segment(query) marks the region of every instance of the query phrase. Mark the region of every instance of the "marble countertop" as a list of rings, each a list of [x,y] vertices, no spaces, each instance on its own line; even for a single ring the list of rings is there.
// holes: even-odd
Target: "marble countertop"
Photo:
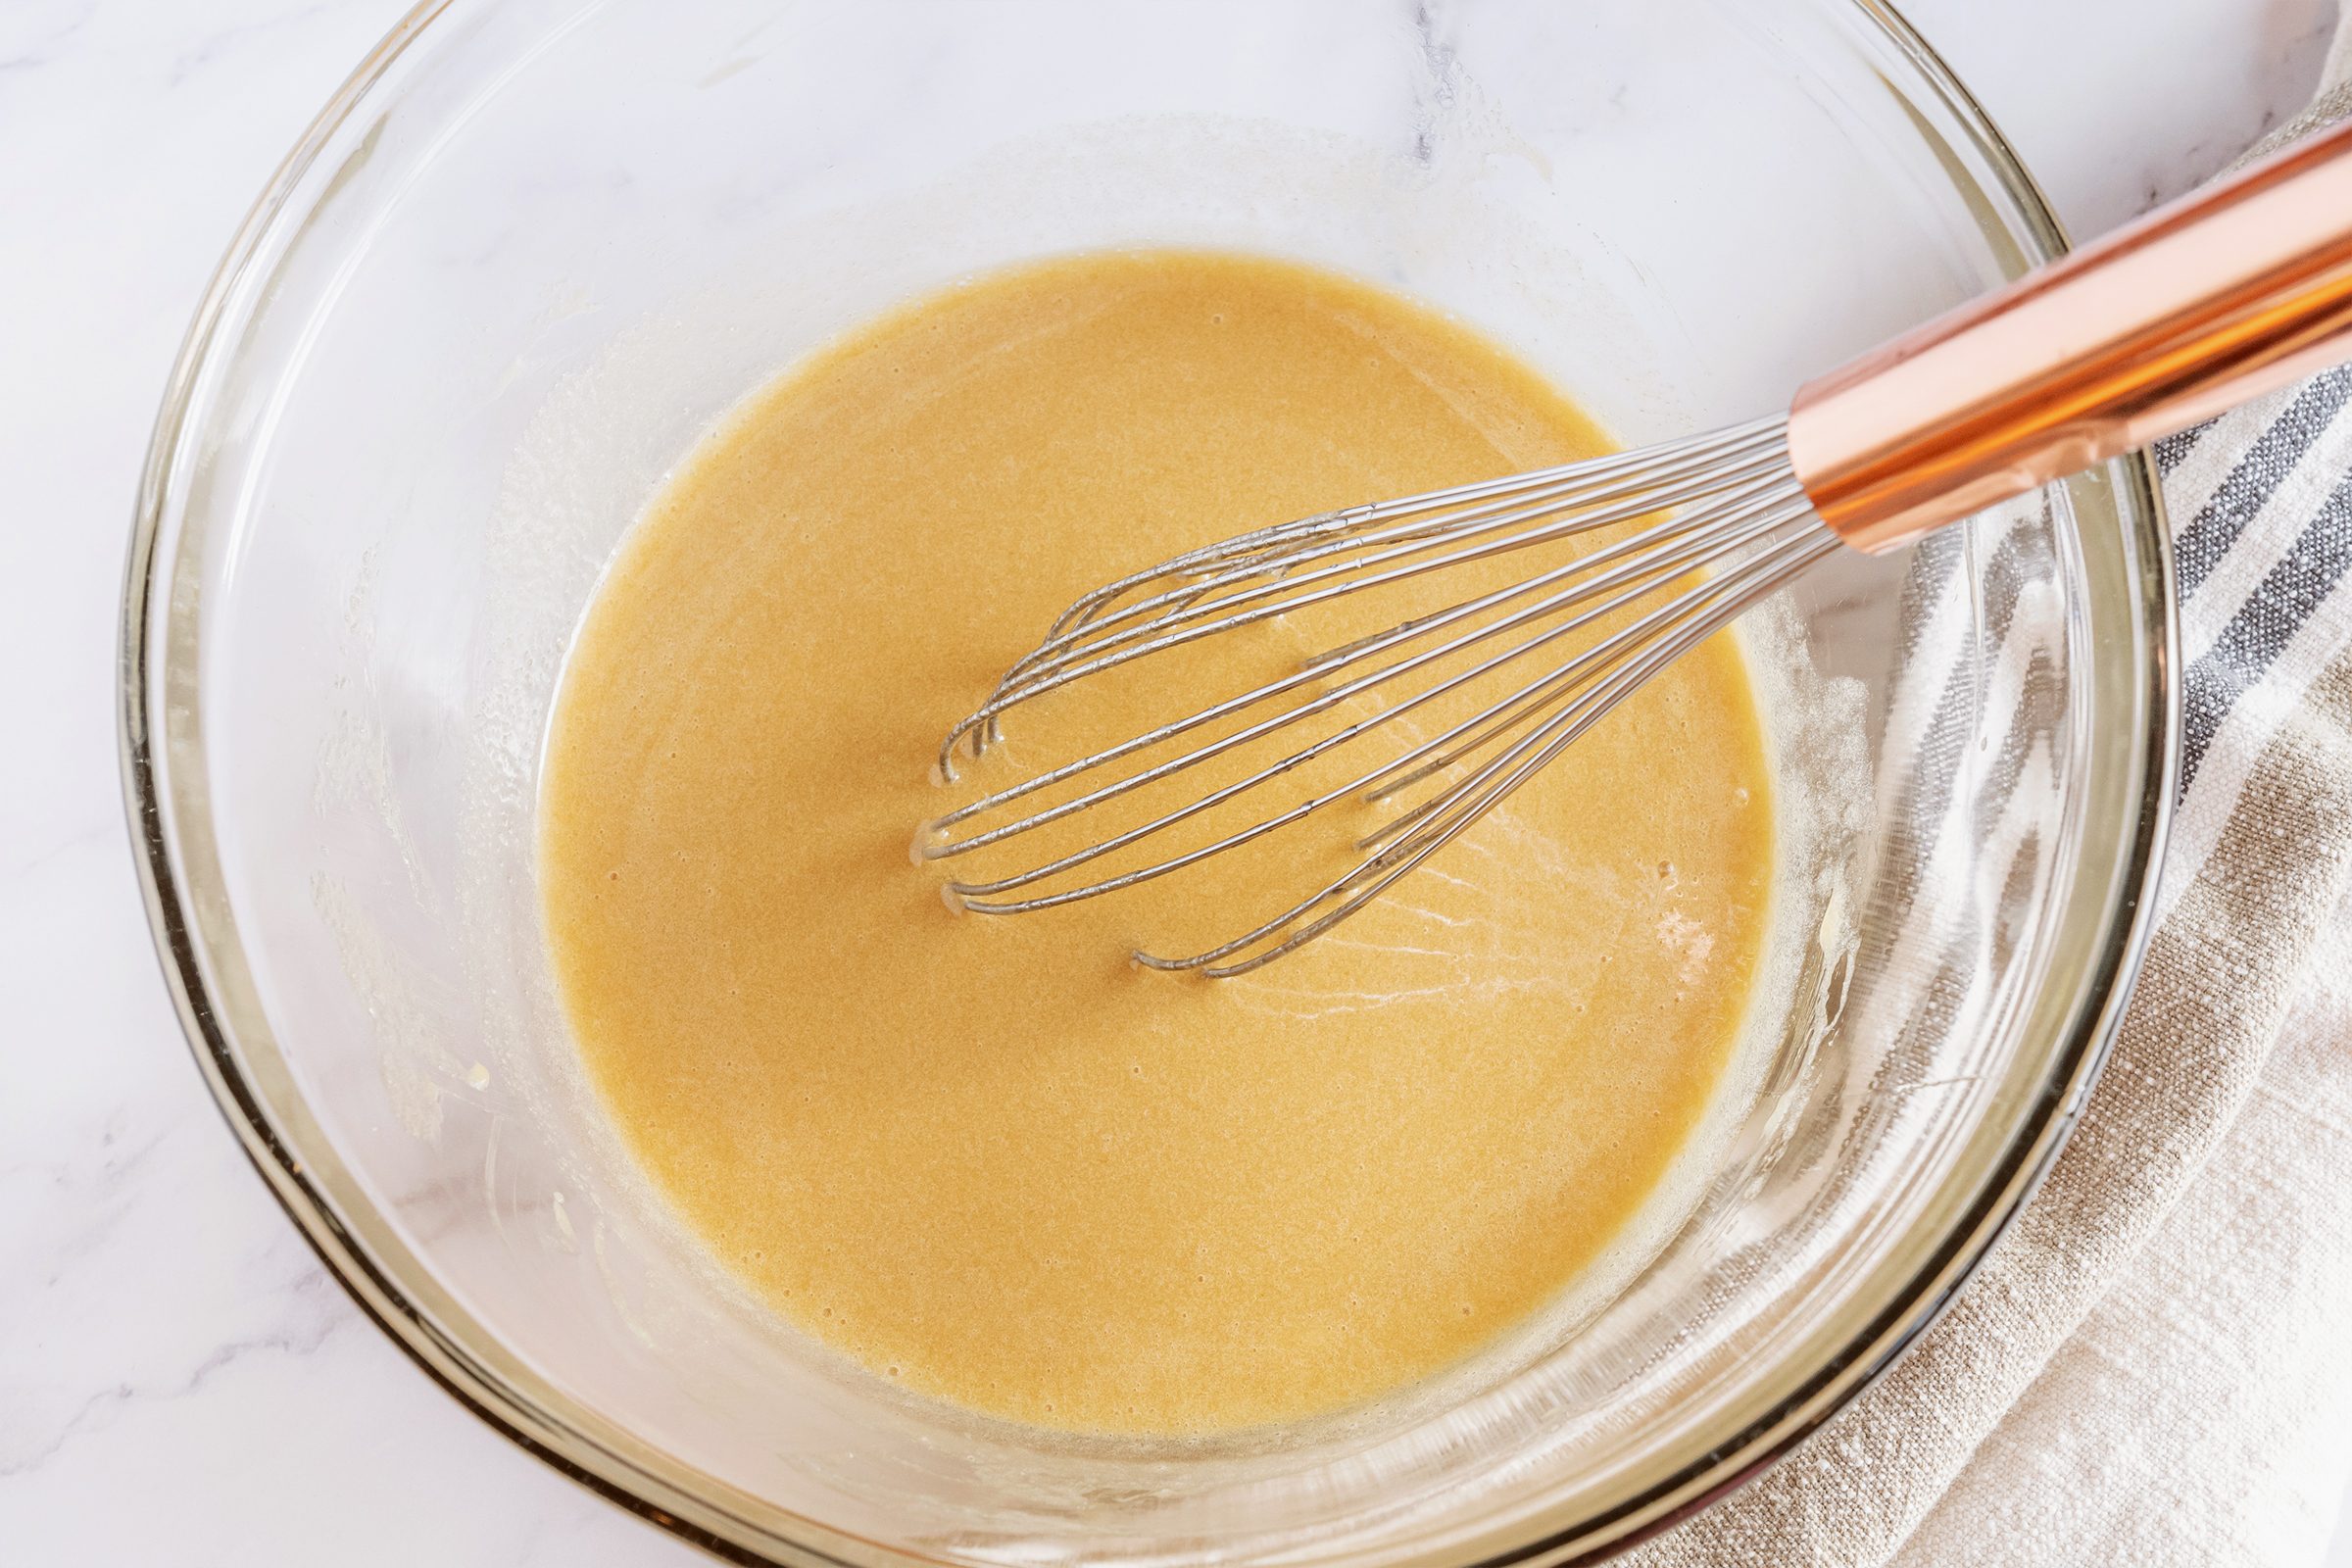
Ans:
[[[12,1563],[643,1564],[706,1560],[524,1455],[451,1401],[361,1316],[282,1216],[220,1121],[189,1059],[152,957],[122,820],[114,726],[117,595],[135,480],[164,377],[201,289],[253,196],[314,111],[402,11],[402,0],[7,0],[0,24],[0,281],[16,305],[0,315],[0,1012],[11,1025],[0,1080],[0,1558]],[[2300,106],[2318,75],[2334,0],[1908,0],[1906,11],[1984,101],[2082,238],[2194,184]],[[2341,1528],[2331,1562],[2352,1565],[2352,1538]]]

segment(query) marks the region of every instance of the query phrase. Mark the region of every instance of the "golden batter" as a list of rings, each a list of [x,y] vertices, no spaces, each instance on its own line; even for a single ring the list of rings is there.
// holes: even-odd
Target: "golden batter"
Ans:
[[[555,967],[592,1079],[644,1168],[713,1251],[801,1328],[906,1386],[1016,1420],[1093,1431],[1183,1435],[1298,1418],[1385,1394],[1453,1363],[1560,1297],[1658,1189],[1723,1075],[1763,938],[1773,855],[1763,747],[1737,648],[1718,637],[1630,701],[1508,805],[1353,923],[1254,975],[1224,983],[1155,974],[1123,961],[1138,914],[1112,899],[1017,918],[954,914],[906,852],[914,826],[946,804],[927,776],[935,743],[1080,590],[1238,528],[1591,454],[1604,443],[1557,393],[1491,344],[1406,301],[1272,260],[1167,252],[1086,256],[992,276],[898,312],[809,360],[749,402],[686,463],[624,545],[576,640],[549,741],[539,858]],[[1266,900],[1213,865],[1151,891],[1221,918]]]

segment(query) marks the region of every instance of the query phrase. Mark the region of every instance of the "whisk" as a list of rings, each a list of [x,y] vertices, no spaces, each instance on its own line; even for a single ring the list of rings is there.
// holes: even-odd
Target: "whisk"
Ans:
[[[987,753],[1015,710],[1130,665],[1296,626],[1300,614],[1378,590],[1411,595],[1407,613],[1165,722],[1004,783],[927,824],[916,850],[933,861],[1025,841],[1050,846],[1032,864],[948,884],[963,909],[999,915],[1054,907],[1138,885],[1292,828],[1346,801],[1388,803],[1425,783],[1431,791],[1356,839],[1348,868],[1250,929],[1184,956],[1136,956],[1154,968],[1239,976],[1293,952],[1360,910],[1493,810],[1658,671],[1821,560],[1845,549],[1875,553],[2190,424],[2352,354],[2352,125],[2299,145],[1895,340],[1800,389],[1785,415],[1622,454],[1284,522],[1190,551],[1082,596],[940,746],[941,777],[955,779],[956,752]],[[1625,531],[1568,559],[1496,583],[1479,564],[1607,528]],[[1191,777],[1212,782],[1131,823],[1125,813]],[[1286,802],[1268,796],[1286,776],[1318,780]],[[1212,837],[1181,846],[1165,836],[1189,822]],[[1194,772],[1220,758],[1241,776]]]

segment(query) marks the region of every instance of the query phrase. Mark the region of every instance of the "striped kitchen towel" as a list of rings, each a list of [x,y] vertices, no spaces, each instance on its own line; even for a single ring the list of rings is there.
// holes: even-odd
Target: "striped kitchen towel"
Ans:
[[[1764,1564],[2278,1564],[2314,1561],[2352,1465],[2352,1336],[2342,1325],[2352,1287],[2352,369],[2339,369],[2161,444],[2157,456],[2179,562],[2184,684],[2180,795],[2146,962],[2111,1057],[2061,1158],[1951,1310],[1865,1394],[1784,1462],[1740,1492],[1632,1555],[1644,1568]],[[2324,99],[2266,147],[2352,113],[2340,37]],[[1931,693],[1911,740],[1924,776],[1936,752]],[[2012,732],[2032,740],[2033,682],[2019,675]],[[1967,1005],[1965,984],[1936,1004]],[[1934,589],[1932,559],[1914,576]]]

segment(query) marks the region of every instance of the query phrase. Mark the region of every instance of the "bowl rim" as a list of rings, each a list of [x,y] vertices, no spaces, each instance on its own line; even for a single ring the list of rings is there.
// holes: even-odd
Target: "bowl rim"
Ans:
[[[158,651],[159,554],[180,448],[201,376],[238,287],[325,146],[408,48],[460,0],[420,0],[373,47],[316,115],[246,214],[209,282],[173,361],[143,463],[125,566],[117,673],[118,741],[129,835],[152,938],[174,1010],[217,1106],[286,1215],[360,1310],[459,1404],[530,1454],[642,1519],[723,1559],[746,1564],[819,1563],[851,1568],[877,1543],[785,1539],[709,1495],[672,1481],[523,1395],[433,1320],[341,1222],[298,1152],[279,1137],[244,1070],[200,956],[201,940],[168,817],[156,746],[169,693],[149,674]],[[2154,891],[2175,803],[2180,729],[2179,636],[2170,531],[2153,462],[2145,449],[2108,466],[2128,514],[2148,523],[2132,534],[2148,638],[2140,760],[2145,787],[2115,872],[2114,907],[2082,982],[2082,998],[2036,1100],[2022,1113],[1975,1199],[1903,1287],[1830,1358],[1728,1442],[1602,1513],[1481,1558],[1474,1565],[1594,1562],[1676,1526],[1760,1474],[1841,1409],[1940,1316],[2042,1180],[2079,1117],[2111,1048],[2154,927]],[[2043,263],[2071,247],[2049,201],[1977,99],[1889,0],[1827,0],[1847,7],[1905,57],[1982,153]]]

